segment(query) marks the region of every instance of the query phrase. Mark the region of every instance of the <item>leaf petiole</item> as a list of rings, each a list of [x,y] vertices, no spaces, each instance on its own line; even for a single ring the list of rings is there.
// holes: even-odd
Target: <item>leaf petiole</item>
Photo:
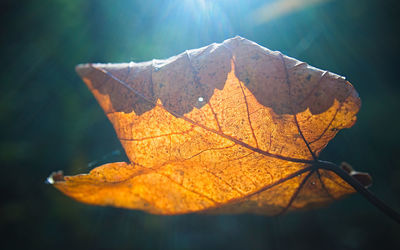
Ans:
[[[339,176],[351,186],[360,194],[362,195],[373,205],[386,215],[395,221],[400,224],[400,214],[396,211],[390,207],[376,196],[348,173],[337,165],[331,162],[318,160],[317,164],[315,164],[317,168],[322,169],[328,170],[333,172]]]

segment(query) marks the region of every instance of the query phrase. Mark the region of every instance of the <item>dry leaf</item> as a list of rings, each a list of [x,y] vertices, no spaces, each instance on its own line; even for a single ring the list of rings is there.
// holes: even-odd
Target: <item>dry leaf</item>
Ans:
[[[157,214],[178,214],[194,212],[234,213],[239,212],[250,212],[268,214],[278,214],[288,210],[301,209],[320,205],[354,192],[353,188],[332,172],[317,168],[315,164],[321,151],[340,129],[351,127],[355,123],[360,104],[360,100],[353,86],[342,77],[335,74],[317,69],[297,60],[269,50],[241,37],[236,37],[220,43],[189,51],[165,60],[156,60],[140,63],[79,65],[76,70],[93,93],[113,125],[130,161],[106,164],[94,169],[88,174],[65,177],[58,172],[51,180],[56,188],[71,197],[84,203],[138,209]]]

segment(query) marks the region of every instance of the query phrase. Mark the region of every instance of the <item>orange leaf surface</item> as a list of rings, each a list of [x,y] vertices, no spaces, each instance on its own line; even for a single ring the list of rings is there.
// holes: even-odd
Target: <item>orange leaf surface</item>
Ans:
[[[95,168],[88,174],[67,176],[57,173],[50,177],[56,188],[67,195],[84,203],[136,209],[158,214],[178,214],[194,212],[227,213],[251,212],[273,215],[289,210],[301,209],[321,205],[354,192],[353,188],[334,173],[327,170],[315,168],[315,164],[321,151],[340,129],[351,127],[356,122],[356,114],[360,107],[360,100],[353,86],[342,77],[310,66],[297,60],[269,50],[241,37],[236,37],[219,44],[213,44],[199,49],[191,50],[165,60],[156,60],[140,63],[108,64],[87,64],[78,66],[77,71],[94,95],[112,123],[130,161],[111,163]]]

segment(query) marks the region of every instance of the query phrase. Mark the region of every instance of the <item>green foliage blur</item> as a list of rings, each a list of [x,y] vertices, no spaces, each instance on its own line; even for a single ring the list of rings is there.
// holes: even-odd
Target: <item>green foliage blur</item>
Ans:
[[[88,172],[94,166],[102,163],[127,160],[111,125],[91,94],[73,70],[76,64],[88,62],[117,62],[140,61],[169,57],[189,49],[200,47],[238,35],[318,67],[346,76],[359,92],[363,103],[356,125],[350,129],[340,132],[322,153],[321,158],[335,162],[347,161],[360,171],[369,172],[375,180],[371,190],[396,209],[400,210],[400,174],[399,119],[400,101],[399,72],[400,40],[398,36],[399,8],[397,1],[349,0],[327,1],[297,9],[264,22],[257,21],[258,10],[274,1],[204,0],[162,0],[158,1],[110,0],[25,0],[19,1],[3,0],[0,4],[2,31],[1,39],[0,112],[0,227],[0,249],[326,249],[400,249],[400,226],[383,215],[357,194],[321,209],[294,213],[279,217],[269,217],[250,215],[189,215],[164,217],[115,208],[89,206],[75,202],[44,183],[51,171],[62,170],[68,175]]]

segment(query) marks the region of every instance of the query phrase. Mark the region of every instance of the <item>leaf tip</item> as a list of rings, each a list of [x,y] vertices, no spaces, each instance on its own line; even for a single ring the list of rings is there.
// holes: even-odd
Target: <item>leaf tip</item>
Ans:
[[[233,39],[241,40],[246,39],[240,36],[240,35],[236,35]]]
[[[52,173],[51,173],[49,177],[46,178],[45,182],[46,184],[50,184],[52,185],[58,182],[66,180],[64,178],[63,171],[57,171]]]
[[[78,74],[79,76],[84,77],[86,74],[87,76],[88,70],[90,70],[90,68],[91,64],[79,64],[75,66],[75,70]]]

